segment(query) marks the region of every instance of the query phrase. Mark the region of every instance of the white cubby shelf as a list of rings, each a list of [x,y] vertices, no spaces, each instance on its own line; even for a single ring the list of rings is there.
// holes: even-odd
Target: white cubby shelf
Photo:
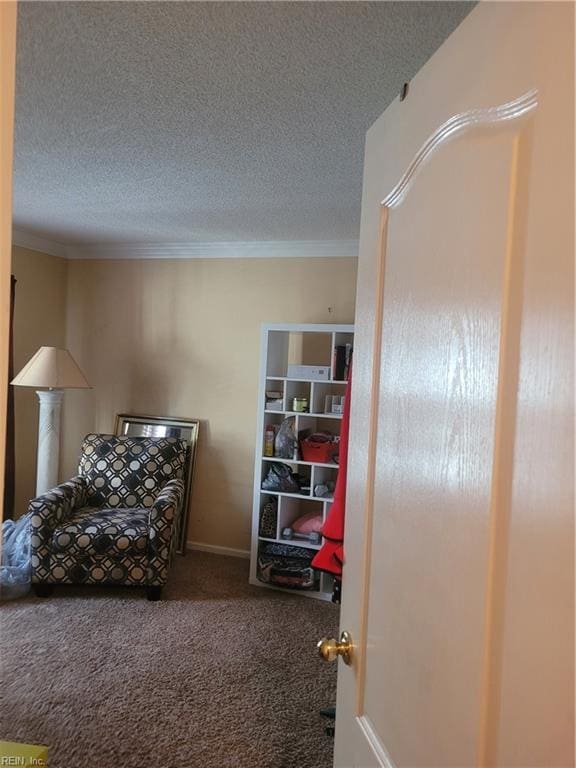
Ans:
[[[343,413],[325,412],[326,407],[338,402],[329,396],[345,396],[347,381],[335,375],[336,347],[343,347],[348,351],[353,345],[354,325],[308,324],[267,324],[262,327],[254,482],[250,583],[295,594],[327,600],[332,597],[333,579],[329,574],[317,574],[317,590],[289,589],[260,581],[258,577],[258,557],[260,546],[267,543],[287,545],[307,550],[319,550],[322,544],[303,539],[282,539],[282,531],[307,512],[316,511],[325,521],[332,503],[332,496],[314,496],[314,489],[317,484],[336,483],[338,462],[316,462],[303,460],[300,455],[291,459],[264,455],[265,428],[272,424],[277,430],[285,418],[294,418],[294,429],[297,435],[302,431],[321,432],[327,431],[339,437]],[[306,494],[264,490],[262,484],[272,462],[281,462],[309,481],[310,489]],[[297,378],[288,376],[288,364],[307,365],[329,369],[329,379]],[[273,533],[272,526],[265,532],[269,535],[260,535],[261,513],[270,499],[277,506]],[[308,412],[293,411],[292,402],[295,397],[308,399]],[[266,408],[267,401],[275,404],[275,408]],[[275,394],[267,399],[267,392]]]

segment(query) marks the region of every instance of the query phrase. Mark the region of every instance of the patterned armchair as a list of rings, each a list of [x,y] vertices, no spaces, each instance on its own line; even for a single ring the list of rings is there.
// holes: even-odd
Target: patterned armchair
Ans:
[[[30,502],[32,581],[37,595],[48,596],[55,584],[72,583],[139,585],[146,586],[148,599],[157,600],[166,581],[177,535],[184,490],[183,480],[187,456],[186,442],[173,438],[148,438],[90,434],[83,441],[78,475]]]

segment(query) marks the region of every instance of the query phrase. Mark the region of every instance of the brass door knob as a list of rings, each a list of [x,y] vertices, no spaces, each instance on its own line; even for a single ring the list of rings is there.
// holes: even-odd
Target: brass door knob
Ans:
[[[322,659],[328,662],[335,661],[339,655],[346,665],[351,665],[352,641],[348,632],[342,631],[339,641],[334,638],[323,637],[317,644],[318,651]]]

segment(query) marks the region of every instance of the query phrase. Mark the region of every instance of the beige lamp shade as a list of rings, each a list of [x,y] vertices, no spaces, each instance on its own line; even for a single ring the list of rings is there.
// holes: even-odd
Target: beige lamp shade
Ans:
[[[89,384],[68,350],[54,347],[42,346],[12,381],[11,384],[18,386],[43,387],[63,389],[68,388],[90,388]]]

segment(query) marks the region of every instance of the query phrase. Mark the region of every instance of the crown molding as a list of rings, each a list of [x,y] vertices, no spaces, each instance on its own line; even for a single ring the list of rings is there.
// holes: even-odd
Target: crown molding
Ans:
[[[67,258],[67,247],[63,244],[36,236],[18,229],[13,229],[12,234],[12,244],[21,247],[31,250],[37,251],[62,258]]]
[[[97,259],[112,260],[147,259],[227,259],[250,258],[341,258],[358,256],[358,240],[324,241],[295,241],[197,242],[121,243],[61,244],[14,228],[12,239],[14,245],[72,260]]]
[[[345,241],[263,241],[239,242],[122,243],[116,243],[77,245],[66,246],[66,254],[69,259],[218,259],[245,258],[285,258],[358,257],[358,241],[353,240]]]

